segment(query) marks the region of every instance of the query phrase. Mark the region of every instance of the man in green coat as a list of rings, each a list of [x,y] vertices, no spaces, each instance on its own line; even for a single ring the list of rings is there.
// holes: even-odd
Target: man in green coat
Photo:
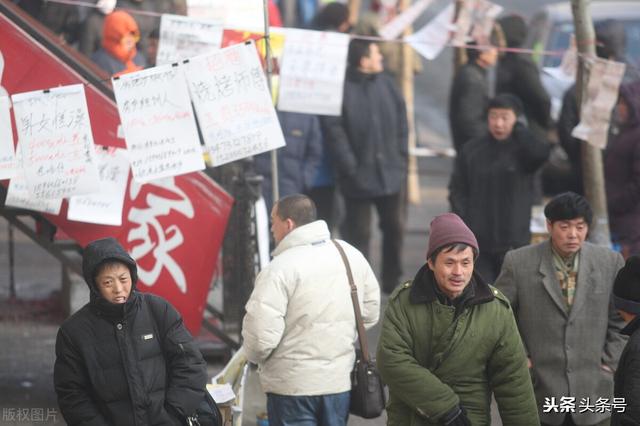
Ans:
[[[391,294],[385,314],[377,354],[378,367],[385,382],[389,387],[390,399],[387,407],[388,425],[399,426],[414,425],[487,426],[491,424],[490,412],[491,394],[495,396],[504,426],[538,426],[539,422],[535,399],[523,347],[509,302],[498,290],[485,283],[479,275],[473,273],[479,250],[475,236],[459,217],[451,212],[436,217],[431,223],[427,262],[418,272],[414,280],[399,287]]]

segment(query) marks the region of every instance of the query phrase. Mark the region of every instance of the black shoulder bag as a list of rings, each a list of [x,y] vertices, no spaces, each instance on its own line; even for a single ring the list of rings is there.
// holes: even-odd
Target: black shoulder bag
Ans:
[[[374,361],[369,355],[367,338],[358,301],[357,288],[355,284],[348,259],[343,249],[337,241],[332,239],[333,244],[337,247],[346,269],[348,280],[351,290],[351,297],[354,310],[360,347],[360,351],[356,351],[356,359],[354,367],[351,373],[350,412],[351,414],[368,419],[379,417],[385,409],[385,396],[383,383]]]

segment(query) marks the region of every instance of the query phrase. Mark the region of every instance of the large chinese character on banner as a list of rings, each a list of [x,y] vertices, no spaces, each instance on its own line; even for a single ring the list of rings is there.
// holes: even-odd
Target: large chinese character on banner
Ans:
[[[113,236],[130,252],[139,264],[140,278],[137,288],[165,297],[180,311],[188,328],[195,334],[199,332],[208,291],[214,272],[233,200],[222,188],[200,171],[169,177],[144,184],[137,184],[128,179],[122,210],[122,226],[110,226],[67,220],[68,202],[64,201],[58,214],[45,214],[46,218],[82,246],[97,238]],[[6,63],[0,83],[9,94],[19,93],[87,82],[76,71],[49,52],[3,15],[0,15],[0,50]],[[88,111],[95,143],[103,146],[125,148],[124,140],[116,137],[120,121],[114,100],[90,84],[85,88]],[[7,187],[7,181],[1,183]]]

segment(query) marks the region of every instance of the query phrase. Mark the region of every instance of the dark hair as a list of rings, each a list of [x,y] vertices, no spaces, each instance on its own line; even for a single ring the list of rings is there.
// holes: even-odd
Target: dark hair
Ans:
[[[312,20],[311,26],[314,30],[327,31],[337,31],[341,25],[348,21],[349,17],[349,10],[346,5],[338,2],[328,3],[323,9],[319,10]]]
[[[350,67],[357,68],[360,66],[360,62],[363,57],[368,57],[370,54],[370,46],[375,43],[369,40],[355,39],[350,42],[348,52],[348,64]]]
[[[124,266],[129,270],[132,280],[135,280],[135,276],[128,264],[121,260],[112,258],[108,258],[99,264],[95,269],[93,280],[95,284],[97,284],[96,279],[102,272],[108,269],[111,269],[117,266]]]
[[[515,114],[517,116],[521,114],[523,110],[523,105],[521,100],[516,96],[512,94],[508,93],[503,93],[496,96],[490,100],[487,109],[487,115],[490,109],[507,109],[512,110]]]
[[[623,24],[619,21],[612,19],[608,19],[594,23],[596,40],[596,55],[601,58],[606,59],[612,59],[618,61],[624,61],[626,42],[626,32]]]
[[[456,253],[459,253],[465,250],[469,247],[472,248],[474,261],[478,256],[478,252],[475,247],[464,243],[453,243],[451,244],[442,246],[437,249],[433,252],[429,258],[430,261],[435,264],[438,255],[442,252],[448,253],[455,250]]]
[[[556,196],[545,206],[544,213],[546,218],[552,223],[557,221],[583,218],[588,225],[590,225],[593,217],[593,212],[591,207],[587,200],[582,196],[573,192],[565,192]]]
[[[314,202],[307,196],[300,194],[295,194],[284,197],[277,201],[275,210],[278,217],[283,220],[290,219],[298,226],[301,226],[315,221],[317,217],[316,207]]]
[[[148,35],[148,39],[154,39],[158,40],[160,37],[159,27],[155,27]]]

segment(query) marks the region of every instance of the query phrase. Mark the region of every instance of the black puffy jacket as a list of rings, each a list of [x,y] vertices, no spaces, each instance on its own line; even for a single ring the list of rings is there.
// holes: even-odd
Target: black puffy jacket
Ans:
[[[181,425],[180,416],[193,414],[203,398],[206,381],[206,365],[191,336],[184,326],[181,316],[167,301],[157,296],[134,291],[137,278],[135,263],[113,238],[95,241],[86,247],[83,259],[84,276],[91,291],[91,301],[63,323],[57,335],[54,383],[61,412],[69,425],[113,425],[118,426],[137,425]],[[94,277],[98,267],[106,260],[118,260],[129,266],[134,284],[129,299],[122,305],[112,304],[101,297],[95,286]]]
[[[640,424],[640,317],[637,317],[620,332],[625,335],[630,336],[629,340],[622,353],[620,359],[614,378],[614,398],[624,398],[626,405],[624,412],[618,410],[614,410],[611,420],[611,426],[634,426]]]
[[[342,110],[342,115],[338,117],[322,117],[322,127],[340,183],[343,194],[349,198],[367,198],[384,196],[398,193],[405,184],[407,174],[408,142],[408,127],[405,102],[395,86],[393,79],[384,73],[372,74],[365,74],[350,66],[346,74]]]

